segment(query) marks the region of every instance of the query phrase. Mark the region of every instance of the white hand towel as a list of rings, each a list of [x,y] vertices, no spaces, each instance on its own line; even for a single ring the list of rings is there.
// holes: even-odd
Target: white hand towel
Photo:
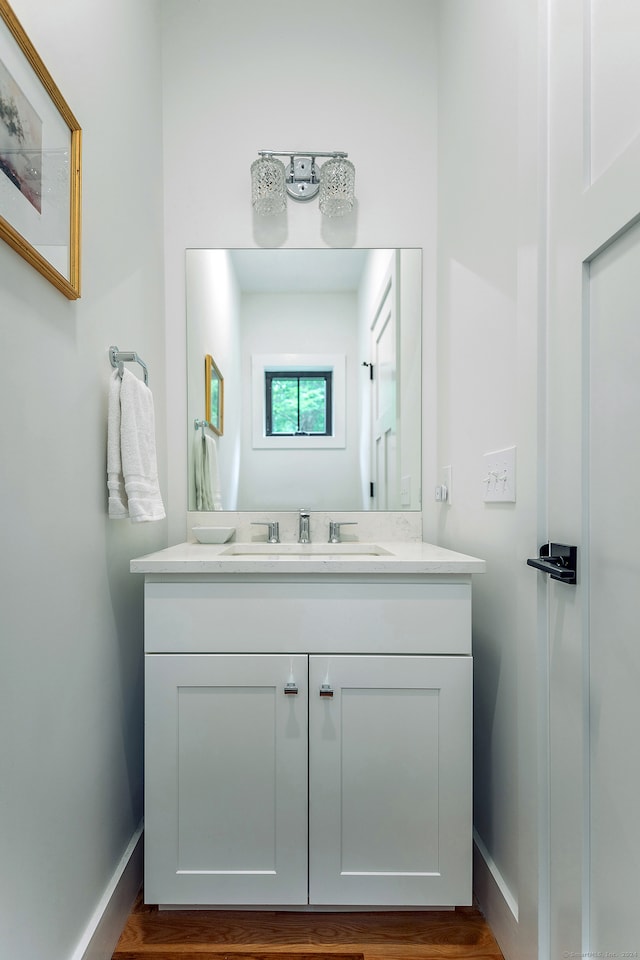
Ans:
[[[108,406],[107,459],[108,516],[113,519],[122,519],[128,517],[129,513],[121,462],[120,439],[121,416],[120,401],[121,379],[117,370],[113,374],[109,385]]]
[[[134,375],[124,369],[120,391],[120,448],[122,468],[130,518],[135,522],[162,520],[166,516],[159,488],[157,470],[153,397],[148,387]]]
[[[204,482],[203,475],[203,462],[204,440],[201,431],[196,430],[194,434],[193,448],[194,479],[196,499],[196,510],[201,511],[204,509],[203,504],[203,486]]]
[[[166,516],[159,488],[156,459],[154,410],[152,393],[142,381],[125,369],[123,373],[120,395],[121,417],[121,448],[122,466],[130,516],[133,522],[161,520]]]
[[[217,511],[222,510],[221,487],[219,473],[217,447],[216,442],[214,438],[208,435],[205,437],[204,468],[203,472],[205,479],[205,488],[210,506],[206,509]]]

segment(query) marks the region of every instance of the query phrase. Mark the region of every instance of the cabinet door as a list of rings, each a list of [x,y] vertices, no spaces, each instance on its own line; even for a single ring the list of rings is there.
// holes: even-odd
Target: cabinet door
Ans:
[[[183,904],[298,904],[307,902],[307,761],[308,739],[307,658],[303,656],[147,655],[146,660],[146,696],[145,897],[148,903]],[[285,693],[285,686],[291,679],[297,684],[298,693]]]
[[[463,905],[471,903],[471,747],[472,663],[469,657],[360,656],[310,657],[309,691],[310,707],[310,902],[315,904],[354,905]],[[330,686],[333,696],[320,696],[322,685]]]

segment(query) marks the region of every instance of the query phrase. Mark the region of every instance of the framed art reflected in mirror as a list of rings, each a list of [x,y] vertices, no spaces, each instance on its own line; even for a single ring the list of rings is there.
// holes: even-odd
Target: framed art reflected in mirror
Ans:
[[[218,436],[222,436],[224,431],[224,379],[212,356],[208,353],[205,357],[205,417],[211,428]]]

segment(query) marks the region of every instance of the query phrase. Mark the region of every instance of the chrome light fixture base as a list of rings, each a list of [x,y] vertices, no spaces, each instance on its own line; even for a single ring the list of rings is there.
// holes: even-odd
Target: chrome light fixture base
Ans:
[[[305,201],[313,199],[319,193],[320,183],[318,171],[315,161],[315,156],[302,156],[294,155],[291,159],[286,169],[286,193],[297,201]]]
[[[258,152],[259,159],[252,164],[252,200],[257,213],[264,214],[279,213],[284,210],[281,169],[284,165],[276,157],[289,157],[289,162],[285,169],[284,186],[287,195],[297,201],[307,202],[319,195],[321,211],[328,216],[342,216],[353,208],[355,171],[345,152],[301,151],[272,151],[262,150]],[[346,165],[350,174],[346,183],[341,185],[340,203],[333,200],[330,191],[335,191],[335,177],[322,176],[323,166],[329,168],[336,165],[340,167]],[[316,162],[317,158],[327,159],[327,163],[319,166]],[[273,183],[273,201],[271,195],[269,182]],[[257,174],[261,175],[261,183],[257,183]]]

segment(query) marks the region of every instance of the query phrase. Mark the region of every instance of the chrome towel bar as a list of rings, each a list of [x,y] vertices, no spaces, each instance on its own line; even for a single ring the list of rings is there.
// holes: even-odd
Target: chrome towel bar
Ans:
[[[212,425],[209,421],[203,419],[196,418],[194,421],[194,429],[196,430],[201,429],[204,436],[204,429],[205,427],[213,431],[214,429]]]
[[[118,369],[121,377],[124,369],[123,362],[136,362],[143,368],[144,382],[148,386],[148,369],[146,363],[139,357],[137,353],[128,351],[121,351],[115,346],[110,346],[109,351],[110,362],[113,367]]]

